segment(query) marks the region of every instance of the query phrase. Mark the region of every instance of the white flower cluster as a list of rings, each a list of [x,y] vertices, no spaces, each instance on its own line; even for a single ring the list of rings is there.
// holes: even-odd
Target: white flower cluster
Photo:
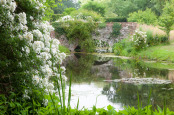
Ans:
[[[131,40],[132,40],[135,46],[140,48],[144,48],[148,45],[146,43],[147,41],[147,37],[146,32],[144,32],[139,30],[135,30],[135,33],[133,35]]]
[[[63,67],[62,66],[59,72],[56,64],[61,64],[63,59],[65,59],[66,55],[65,53],[60,53],[59,50],[59,40],[50,37],[50,32],[54,30],[54,28],[46,21],[44,22],[36,21],[32,24],[35,29],[30,31],[29,30],[26,24],[27,24],[27,17],[29,17],[29,21],[35,19],[33,18],[34,16],[29,15],[29,16],[24,12],[18,13],[20,14],[15,14],[14,12],[17,6],[16,2],[13,0],[0,0],[0,7],[2,6],[7,12],[7,13],[6,17],[8,17],[10,21],[9,20],[8,25],[10,22],[11,27],[9,28],[12,28],[11,31],[21,31],[22,29],[23,34],[15,35],[16,37],[17,35],[20,40],[24,40],[27,42],[27,46],[22,48],[22,51],[26,52],[28,56],[31,52],[31,50],[35,52],[38,58],[42,63],[43,61],[42,65],[38,65],[41,67],[37,70],[36,71],[34,67],[32,72],[33,74],[33,84],[45,89],[46,92],[55,92],[54,90],[54,86],[52,82],[49,81],[50,77],[55,77],[59,78],[60,77],[60,73],[61,71],[63,79],[66,80],[66,76],[64,75],[63,74],[65,72],[65,68]],[[37,8],[35,9],[41,9],[39,8],[44,7],[42,3],[39,2],[39,0],[30,0],[30,2],[34,4],[35,2]],[[4,20],[0,18],[0,27],[5,25],[1,23],[3,22],[7,22],[4,17]],[[17,16],[19,22],[14,22],[14,17]],[[24,96],[28,98],[27,94],[29,94],[26,92]],[[22,67],[22,65],[20,62],[20,67]],[[17,26],[12,26],[15,24]]]
[[[67,21],[74,21],[74,17],[73,19],[70,15],[65,15],[67,16],[60,17],[62,18],[54,22],[59,22],[64,21],[62,22]]]

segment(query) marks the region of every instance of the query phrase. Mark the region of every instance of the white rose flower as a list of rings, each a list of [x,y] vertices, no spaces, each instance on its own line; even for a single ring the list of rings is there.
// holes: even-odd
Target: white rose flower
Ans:
[[[20,23],[25,24],[27,24],[26,15],[26,13],[24,12],[19,14],[18,13]]]
[[[10,9],[13,13],[15,11],[16,7],[17,7],[16,2],[11,2],[10,5]]]
[[[38,30],[33,30],[33,32],[34,36],[40,40],[42,40],[43,36],[41,32],[37,29]]]
[[[14,19],[14,16],[9,12],[8,11],[7,16],[12,23]]]
[[[30,20],[33,20],[34,19],[31,15],[30,18]]]
[[[34,84],[38,84],[40,80],[39,76],[35,75],[33,75],[33,80]]]
[[[60,68],[61,72],[65,72],[66,68],[63,66],[61,67]]]
[[[30,42],[33,41],[33,34],[31,32],[27,32],[23,35],[24,37],[25,38]]]
[[[65,53],[61,53],[59,54],[61,59],[65,59],[66,55]]]
[[[42,52],[41,54],[40,52],[40,57],[41,55],[42,59],[47,60],[51,58],[51,55],[50,54],[46,52]]]
[[[52,90],[54,89],[54,85],[51,83],[49,83],[47,87],[47,89]]]
[[[44,47],[44,43],[41,41],[34,41],[33,45],[33,49],[38,53],[40,53],[40,49],[41,51]]]
[[[30,52],[30,48],[26,46],[25,49],[26,49],[26,53],[29,54]]]

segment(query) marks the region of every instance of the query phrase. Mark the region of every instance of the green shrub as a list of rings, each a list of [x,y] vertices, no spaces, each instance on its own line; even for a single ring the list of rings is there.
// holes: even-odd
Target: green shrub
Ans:
[[[95,48],[95,44],[94,40],[90,39],[86,39],[86,40],[80,43],[81,48],[83,51],[90,52],[94,52]]]
[[[105,22],[127,22],[127,18],[123,17],[114,17],[112,18],[104,18],[105,20]]]
[[[137,12],[130,13],[129,16],[128,21],[131,22],[135,22],[144,23],[150,25],[150,24],[155,25],[157,24],[157,17],[155,13],[151,11],[152,10],[147,8],[145,11],[140,10]]]
[[[168,37],[165,35],[155,35],[154,37],[152,31],[148,31],[146,32],[147,38],[147,42],[148,46],[152,46],[157,45],[161,43],[168,43]]]
[[[65,31],[63,27],[61,22],[53,22],[52,25],[55,29],[55,31],[57,35],[57,37],[61,36],[61,35],[65,34]]]
[[[159,38],[161,43],[168,43],[169,41],[167,36],[165,35],[163,35],[159,36],[158,34],[158,38]]]
[[[148,31],[146,32],[147,38],[147,42],[148,46],[150,46],[154,45],[155,41],[154,37],[153,36],[153,32],[152,31]]]
[[[70,21],[60,22],[56,22],[52,23],[52,24],[59,36],[63,34],[65,34],[68,40],[71,41],[78,40],[79,44],[82,49],[83,50],[89,52],[87,51],[92,52],[94,48],[93,49],[94,45],[92,44],[94,44],[92,40],[91,42],[92,37],[92,33],[95,32],[96,27],[98,27],[95,25],[97,24],[92,21],[87,21],[89,22],[77,20],[72,20]],[[89,41],[89,43],[86,42]],[[83,46],[88,46],[86,47]]]
[[[98,26],[99,29],[105,28],[106,27],[106,23],[99,23]]]
[[[116,22],[116,23],[113,24],[112,29],[113,30],[111,34],[112,34],[113,37],[118,37],[116,36],[120,35],[120,31],[122,27],[122,25],[121,24]]]
[[[64,26],[64,29],[66,33],[67,38],[70,40],[74,40],[78,39],[80,43],[81,42],[82,42],[86,39],[88,39],[92,37],[92,32],[94,32],[96,28],[96,27],[95,23],[91,22],[85,22],[77,20],[73,20],[75,21],[70,21],[66,22],[70,25],[68,26]]]
[[[117,55],[121,55],[123,48],[123,44],[120,42],[116,43],[113,45],[113,52]]]
[[[130,56],[131,54],[135,54],[135,50],[133,46],[132,47],[132,42],[128,39],[130,38],[126,38],[122,40],[121,40],[113,45],[113,52],[117,55],[121,55]]]

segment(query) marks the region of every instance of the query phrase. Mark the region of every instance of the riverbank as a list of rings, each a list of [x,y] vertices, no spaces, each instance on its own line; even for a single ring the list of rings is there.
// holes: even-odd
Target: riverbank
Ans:
[[[136,56],[134,57],[141,59],[148,59],[158,61],[164,61],[172,63],[174,63],[174,43],[173,41],[169,44],[162,44],[155,46],[150,47],[145,50],[138,52]]]

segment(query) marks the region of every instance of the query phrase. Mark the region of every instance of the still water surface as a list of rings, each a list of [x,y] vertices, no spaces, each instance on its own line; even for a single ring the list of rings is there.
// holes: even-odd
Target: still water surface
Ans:
[[[107,105],[111,105],[115,107],[117,111],[124,109],[124,106],[133,106],[136,108],[138,103],[137,100],[138,100],[137,91],[143,106],[147,105],[149,97],[150,91],[152,91],[150,99],[150,103],[154,106],[152,107],[156,108],[158,104],[162,108],[165,98],[167,102],[167,106],[170,110],[174,110],[174,84],[155,84],[142,84],[142,85],[127,83],[120,82],[116,83],[111,81],[115,79],[130,78],[140,77],[138,78],[157,78],[165,80],[169,80],[174,81],[174,69],[165,69],[164,68],[155,63],[149,63],[141,62],[136,60],[128,59],[124,59],[113,57],[106,57],[108,56],[103,57],[98,55],[84,54],[72,54],[71,56],[67,56],[66,60],[64,61],[64,65],[66,68],[66,75],[67,77],[72,75],[72,90],[71,105],[73,108],[77,106],[78,98],[79,100],[79,109],[84,107],[90,109],[91,109],[94,104],[98,108],[107,107]],[[65,91],[68,92],[68,84]],[[164,67],[166,68],[166,63]]]

